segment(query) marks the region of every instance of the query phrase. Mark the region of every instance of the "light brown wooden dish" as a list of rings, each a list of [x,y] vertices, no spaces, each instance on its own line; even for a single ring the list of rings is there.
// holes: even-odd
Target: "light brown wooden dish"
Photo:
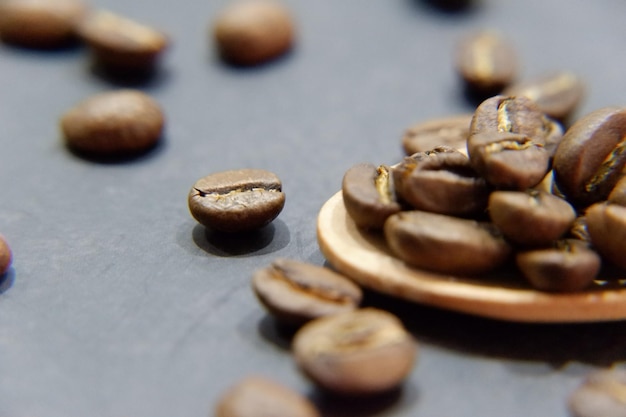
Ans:
[[[404,262],[392,256],[381,234],[359,230],[345,211],[341,192],[338,192],[325,203],[319,213],[317,221],[317,234],[320,250],[333,267],[362,286],[382,293],[419,303],[496,319],[525,322],[584,322],[621,320],[626,319],[626,289],[620,284],[624,281],[612,277],[609,285],[601,280],[589,290],[577,293],[561,294],[542,292],[531,289],[514,271],[501,273],[497,276],[471,278],[438,274],[407,266]]]

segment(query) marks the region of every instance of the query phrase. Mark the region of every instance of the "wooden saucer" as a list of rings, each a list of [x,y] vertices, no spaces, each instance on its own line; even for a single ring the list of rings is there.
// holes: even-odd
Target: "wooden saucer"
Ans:
[[[519,275],[505,273],[495,276],[472,278],[439,274],[413,268],[391,255],[381,234],[358,229],[345,210],[341,193],[340,191],[325,203],[319,213],[317,223],[317,236],[321,251],[334,268],[364,287],[383,293],[419,303],[486,317],[523,322],[584,322],[622,320],[626,318],[626,290],[622,287],[606,288],[601,285],[602,281],[587,291],[563,294],[542,292],[531,289]]]

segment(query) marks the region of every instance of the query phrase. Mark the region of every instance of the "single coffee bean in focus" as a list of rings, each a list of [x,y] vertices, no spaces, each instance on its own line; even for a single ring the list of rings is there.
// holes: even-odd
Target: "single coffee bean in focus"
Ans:
[[[588,375],[580,386],[573,391],[568,400],[568,407],[570,412],[573,417],[622,417],[626,416],[626,370],[622,369],[607,369],[592,372]]]
[[[255,65],[268,61],[286,53],[293,46],[295,35],[295,29],[293,19],[287,8],[279,2],[268,0],[241,0],[227,6],[214,20],[212,30],[217,49],[224,60],[237,65]]]
[[[279,178],[273,173],[260,169],[241,169],[213,173],[198,180],[191,189],[188,196],[188,205],[191,214],[198,222],[211,229],[223,232],[245,232],[258,229],[268,224],[275,219],[282,210],[285,203],[285,195],[282,191],[282,184]]]
[[[385,311],[372,308],[366,308],[316,319],[306,324],[295,334],[293,342],[293,352],[296,362],[305,374],[322,387],[334,393],[353,395],[364,395],[380,393],[399,386],[411,372],[417,357],[418,349],[417,342],[404,328],[400,320],[392,314]]]
[[[0,276],[6,273],[11,265],[12,261],[12,252],[6,239],[0,234]]]
[[[83,153],[98,156],[123,155],[132,155],[149,150],[160,140],[165,121],[161,107],[149,96],[139,91],[133,90],[118,90],[97,94],[79,103],[62,115],[60,123],[67,145],[73,150]]]

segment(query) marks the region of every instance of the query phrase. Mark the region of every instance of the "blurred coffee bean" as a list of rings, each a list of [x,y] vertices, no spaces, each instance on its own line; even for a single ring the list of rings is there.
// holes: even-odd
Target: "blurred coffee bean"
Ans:
[[[467,149],[466,144],[469,133],[469,128],[473,114],[453,116],[421,122],[409,127],[406,131],[402,139],[402,145],[406,155],[411,155],[418,152],[425,152],[439,146],[448,146],[458,150],[463,153],[467,154]]]
[[[594,371],[587,376],[583,382],[570,396],[568,402],[568,407],[573,417],[622,417],[626,416],[626,370],[622,369],[608,369],[604,370]]]
[[[4,237],[0,234],[0,276],[4,275],[8,270],[11,265],[12,261],[12,252],[8,243]]]

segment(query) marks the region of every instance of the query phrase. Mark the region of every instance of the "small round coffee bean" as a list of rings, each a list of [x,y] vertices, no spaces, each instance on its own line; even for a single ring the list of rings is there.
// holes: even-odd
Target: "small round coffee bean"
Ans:
[[[71,148],[79,152],[96,155],[130,155],[145,151],[153,147],[160,139],[164,124],[164,116],[160,107],[152,98],[142,92],[133,90],[119,90],[95,95],[79,103],[62,115],[60,123],[67,145]]]
[[[583,80],[574,73],[566,71],[561,71],[543,75],[508,87],[501,94],[511,96],[524,96],[532,100],[536,103],[540,110],[550,117],[559,120],[565,120],[571,115],[581,102],[585,91],[585,86]]]
[[[322,387],[336,393],[354,395],[363,395],[380,393],[396,387],[401,384],[411,371],[417,356],[418,347],[413,337],[406,331],[398,318],[385,311],[371,308],[367,308],[316,319],[304,325],[295,335],[293,342],[293,351],[296,362],[306,375]]]
[[[320,417],[319,413],[313,404],[306,398],[284,386],[264,377],[256,376],[248,376],[227,390],[219,399],[215,408],[215,417],[275,417],[279,416],[300,417]]]
[[[280,3],[268,0],[242,0],[227,7],[218,15],[213,24],[213,35],[220,54],[226,61],[238,65],[254,65],[266,62],[286,53],[292,46],[294,42],[295,32],[293,20],[289,11]]]
[[[139,73],[148,72],[154,69],[157,60],[167,47],[169,43],[167,36],[155,29],[146,25],[108,11],[100,10],[91,13],[81,22],[78,29],[81,37],[90,47],[96,64],[107,70],[114,72],[134,72]]]
[[[503,132],[486,131],[472,135],[468,140],[468,150],[470,162],[473,168],[491,184],[497,188],[515,190],[524,190],[535,186],[541,182],[549,171],[550,161],[550,156],[541,142],[522,134]]]
[[[402,145],[406,155],[411,155],[420,152],[424,152],[433,149],[438,146],[448,146],[458,150],[463,153],[467,154],[466,142],[469,135],[469,128],[473,114],[454,116],[417,123],[407,129],[402,139]]]
[[[560,191],[564,193],[568,200],[576,206],[584,207],[606,199],[616,183],[621,178],[623,169],[626,164],[626,108],[610,107],[597,110],[581,118],[568,129],[557,149],[554,159],[553,168],[556,182]]]
[[[365,163],[352,166],[345,174],[342,181],[342,195],[346,210],[357,226],[364,229],[382,229],[385,220],[391,215],[400,211],[401,207],[396,198],[390,168],[383,165],[377,167],[372,164]]]
[[[279,178],[271,172],[259,169],[242,169],[218,172],[211,174],[200,179],[194,184],[188,195],[188,205],[191,214],[198,222],[211,229],[224,232],[245,232],[258,229],[268,224],[275,219],[282,210],[285,202],[285,195],[282,191],[282,184]]]
[[[589,248],[587,243],[576,239],[567,239],[554,242],[552,246],[525,251],[521,251],[516,254],[516,263],[519,269],[532,287],[542,291],[563,292],[573,292],[582,290],[588,287],[598,275],[601,265],[601,258],[596,252]]]
[[[493,191],[489,197],[488,211],[491,220],[508,240],[521,245],[534,246],[546,245],[562,237],[571,227],[576,217],[576,212],[568,202],[554,195],[539,190],[530,190],[526,191]]]
[[[603,257],[621,268],[626,269],[626,256],[624,256],[624,248],[626,248],[626,207],[614,204],[606,203],[596,203],[585,210],[585,216],[587,224],[587,229],[593,246]]]
[[[270,266],[256,271],[253,277],[252,286],[257,297],[266,308],[272,314],[280,321],[288,324],[299,325],[316,318],[356,309],[362,300],[362,291],[357,285],[345,277],[326,268],[292,260],[284,259],[277,259]]]
[[[514,80],[517,74],[517,59],[513,45],[500,34],[493,31],[482,31],[466,37],[459,43],[456,53],[456,69],[471,91],[492,95],[497,93]]]
[[[81,0],[3,0],[0,4],[0,38],[7,43],[34,48],[54,48],[63,46],[74,40],[76,36],[76,26],[87,11],[87,5]]]
[[[626,416],[626,370],[622,369],[608,369],[593,372],[587,376],[584,381],[570,396],[568,402],[568,408],[573,417],[622,417]]]
[[[12,261],[12,252],[6,239],[0,234],[0,276],[5,274],[8,270],[11,265]]]
[[[393,178],[398,198],[408,203],[412,208],[436,213],[461,216],[468,216],[483,212],[486,207],[490,189],[484,178],[480,177],[472,167],[467,156],[455,149],[444,146],[439,146],[433,150],[417,153],[410,157],[404,158],[403,162],[393,169]]]
[[[509,259],[512,248],[493,224],[421,211],[404,211],[389,217],[384,226],[385,238],[390,249],[396,256],[411,265],[424,269],[443,273],[471,275],[489,272],[499,267]]]

